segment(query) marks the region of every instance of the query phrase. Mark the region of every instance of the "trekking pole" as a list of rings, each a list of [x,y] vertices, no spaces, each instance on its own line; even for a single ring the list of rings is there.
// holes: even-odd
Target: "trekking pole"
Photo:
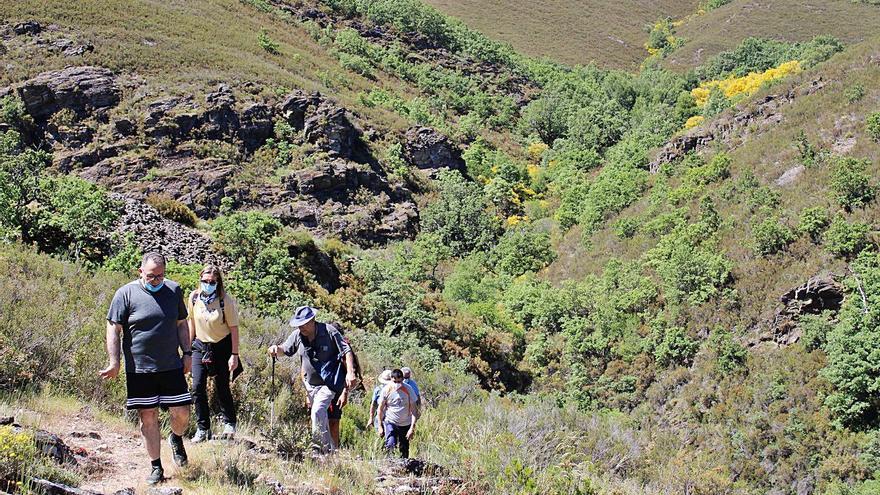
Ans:
[[[271,379],[270,404],[270,432],[274,435],[275,411],[275,370],[276,358],[273,354],[272,358]]]

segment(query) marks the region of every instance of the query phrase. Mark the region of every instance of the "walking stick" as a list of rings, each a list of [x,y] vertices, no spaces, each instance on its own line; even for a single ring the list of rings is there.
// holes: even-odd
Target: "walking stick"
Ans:
[[[276,358],[273,354],[272,358],[271,379],[270,404],[270,432],[274,435],[275,411],[275,370]]]

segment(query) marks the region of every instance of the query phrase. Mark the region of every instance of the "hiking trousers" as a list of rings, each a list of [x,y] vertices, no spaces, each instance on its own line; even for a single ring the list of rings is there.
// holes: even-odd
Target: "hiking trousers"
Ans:
[[[324,385],[316,386],[306,384],[306,389],[309,395],[311,406],[311,422],[313,438],[316,444],[320,446],[323,452],[331,452],[339,448],[333,443],[329,428],[329,409],[331,405],[336,398],[336,394],[331,389]]]
[[[230,335],[213,345],[213,356],[216,373],[213,377],[214,381],[215,398],[219,406],[220,412],[225,423],[235,426],[237,421],[236,410],[230,387],[230,376],[228,363],[232,350],[232,340]],[[206,365],[202,363],[202,354],[194,345],[192,360],[192,384],[196,418],[196,422],[199,429],[210,431],[211,419],[207,389],[208,370]]]
[[[407,433],[410,429],[410,425],[401,426],[385,421],[384,423],[385,435],[385,448],[390,452],[399,447],[402,458],[409,458],[409,441],[406,437]]]

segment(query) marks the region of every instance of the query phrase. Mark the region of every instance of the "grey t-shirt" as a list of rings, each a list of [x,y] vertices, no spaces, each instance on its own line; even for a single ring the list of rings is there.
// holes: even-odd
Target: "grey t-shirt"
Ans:
[[[294,330],[280,347],[287,356],[300,355],[302,363],[302,371],[306,376],[306,381],[313,386],[324,385],[324,382],[312,365],[308,355],[310,353],[317,362],[324,363],[335,361],[338,356],[347,354],[351,349],[346,338],[333,326],[325,323],[316,323],[315,337],[311,342],[303,338],[299,330]]]
[[[122,348],[125,359],[125,373],[149,373],[167,371],[182,368],[183,364],[178,352],[180,345],[177,323],[187,318],[187,310],[184,303],[182,291],[178,284],[170,280],[165,280],[164,286],[154,294],[144,288],[140,280],[135,280],[119,288],[113,297],[107,317],[109,321],[121,325],[123,330]]]

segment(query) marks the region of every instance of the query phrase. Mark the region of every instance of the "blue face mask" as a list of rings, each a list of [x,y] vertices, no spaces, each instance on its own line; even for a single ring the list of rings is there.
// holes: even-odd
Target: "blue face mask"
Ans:
[[[208,295],[212,295],[215,291],[217,287],[217,283],[211,284],[203,282],[200,282],[201,291],[205,294]]]
[[[144,281],[144,287],[150,292],[155,293],[159,291],[164,285],[164,280],[157,285],[153,285],[148,282]]]

